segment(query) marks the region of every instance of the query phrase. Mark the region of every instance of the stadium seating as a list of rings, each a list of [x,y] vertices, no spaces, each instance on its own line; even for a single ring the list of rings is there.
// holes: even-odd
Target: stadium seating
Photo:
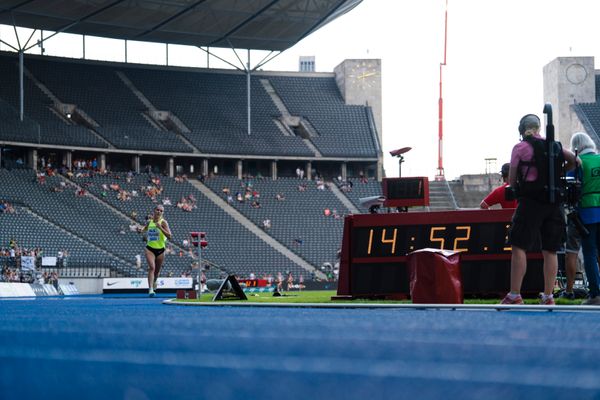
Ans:
[[[2,123],[0,123],[0,139],[30,143],[37,143],[105,148],[109,146],[86,129],[75,125],[69,125],[62,121],[50,110],[52,102],[30,79],[24,78],[24,113],[26,117],[23,122],[19,121],[19,84],[17,59],[14,54],[1,53],[0,58],[0,113],[2,113]]]
[[[235,71],[215,71],[96,62],[25,55],[25,119],[19,120],[18,59],[14,53],[0,52],[0,140],[73,148],[108,149],[158,153],[156,158],[189,154],[259,156],[263,158],[294,157],[303,164],[317,152],[327,157],[373,158],[377,156],[365,106],[345,106],[333,77],[300,78],[259,72],[251,78],[252,134],[247,133],[247,99],[245,74]],[[124,202],[117,199],[117,192],[102,190],[102,185],[114,183],[115,175],[81,174],[72,177],[72,182],[90,192],[93,196],[76,196],[76,186],[61,186],[66,177],[49,176],[44,185],[37,183],[34,170],[26,169],[0,170],[1,195],[28,211],[19,214],[31,215],[59,232],[80,242],[72,244],[76,257],[86,260],[106,255],[123,270],[141,277],[145,271],[134,270],[134,257],[144,249],[140,235],[129,230],[131,212],[138,212],[137,222],[142,223],[155,204],[140,188],[149,185],[150,175],[134,175],[128,183],[124,172],[117,183],[128,192],[136,191],[140,195]],[[168,197],[173,205],[165,213],[175,233],[173,253],[167,259],[166,272],[177,275],[188,272],[193,259],[188,248],[179,253],[190,231],[203,230],[208,232],[210,244],[203,256],[218,267],[208,275],[214,277],[225,273],[266,275],[290,272],[308,277],[310,273],[268,245],[207,198],[188,182],[177,183],[173,178],[160,177],[162,192],[154,201],[161,202]],[[253,187],[261,193],[261,208],[251,208],[248,203],[232,205],[260,228],[264,219],[270,219],[273,225],[266,233],[318,269],[323,263],[334,263],[341,243],[343,216],[349,212],[332,192],[317,190],[314,182],[288,178],[274,180],[256,180]],[[292,115],[301,117],[312,125],[316,136],[309,138],[314,147],[307,145],[307,139],[281,131],[276,122],[282,115],[260,80],[268,80]],[[183,125],[170,131],[153,122],[146,103],[139,99],[127,80],[158,110],[170,112]],[[207,179],[206,184],[221,196],[223,185],[239,186],[240,182],[233,176]],[[53,95],[63,104],[76,105],[78,118],[69,118],[54,107]],[[182,197],[195,197],[195,208],[188,212],[174,206]],[[25,232],[11,228],[23,243],[31,242]],[[48,251],[56,251],[54,242],[43,242]],[[326,208],[341,218],[323,216]],[[347,194],[356,203],[362,192],[357,188],[356,196]],[[274,200],[277,193],[284,193],[286,201]],[[307,183],[306,192],[298,192],[298,186]]]
[[[223,154],[282,155],[315,156],[299,137],[283,135],[272,120],[280,114],[257,79],[253,79],[251,87],[252,109],[252,135],[247,134],[247,108],[246,77],[239,73],[220,73],[169,71],[133,68],[124,70],[127,76],[148,98],[158,109],[172,111],[192,132],[185,134],[187,139],[203,152]],[[179,102],[174,99],[173,92],[178,94]]]
[[[376,157],[376,147],[369,126],[365,107],[345,105],[337,86],[334,78],[314,78],[273,76],[268,78],[292,115],[303,116],[309,121],[320,135],[310,139],[324,156],[333,156]]]
[[[330,190],[318,190],[314,181],[308,181],[295,178],[281,178],[275,181],[268,179],[253,179],[241,181],[235,177],[227,176],[218,176],[205,181],[206,185],[223,198],[227,197],[223,192],[223,188],[228,188],[234,199],[230,204],[261,228],[265,219],[271,220],[271,228],[266,230],[270,235],[312,264],[317,267],[327,262],[333,264],[336,260],[336,253],[341,245],[343,222],[343,216],[349,212]],[[240,192],[243,196],[247,186],[261,195],[258,199],[261,207],[257,208],[252,207],[252,199],[242,202],[236,201],[236,193]],[[341,218],[324,215],[325,209],[329,209],[331,213],[336,212]],[[282,201],[276,199],[276,194],[282,194],[286,199]],[[306,191],[299,191],[298,186],[306,183]]]
[[[15,239],[20,249],[34,250],[38,248],[43,250],[42,256],[56,257],[59,251],[68,250],[68,266],[74,268],[104,266],[121,273],[129,275],[134,272],[130,266],[108,253],[68,233],[37,215],[26,207],[20,206],[15,206],[15,213],[0,213],[0,224],[2,228],[0,232],[0,243],[8,244],[11,239]]]
[[[173,206],[165,205],[165,218],[169,223],[174,235],[173,241],[183,248],[183,239],[189,239],[191,231],[206,231],[209,239],[209,246],[205,249],[203,257],[219,267],[223,271],[243,276],[253,272],[258,275],[290,271],[297,275],[301,273],[308,274],[303,269],[259,239],[209,200],[188,182],[177,183],[173,178],[160,176],[160,186],[163,190],[156,198],[157,203],[169,199]],[[143,174],[132,176],[131,181],[127,182],[126,173],[106,176],[98,175],[74,178],[75,183],[85,187],[108,204],[127,215],[134,211],[138,213],[138,221],[142,223],[147,215],[151,213],[156,204],[144,192],[143,188],[154,186],[151,181],[153,175]],[[109,190],[104,197],[102,184],[110,185],[117,182],[121,188],[129,192],[136,191],[139,195],[125,201],[116,199],[118,192]],[[191,194],[195,200],[195,207],[190,211],[185,211],[175,206],[181,198],[189,199]],[[177,258],[177,254],[168,258],[170,263]]]
[[[344,186],[348,189],[348,184],[344,185],[340,182],[336,180],[336,184],[340,187],[345,194],[362,213],[368,213],[368,207],[364,207],[360,202],[360,198],[382,195],[382,188],[381,183],[375,180],[369,179],[365,182],[361,182],[359,178],[350,178],[349,180],[352,184],[350,189],[343,190]]]
[[[333,77],[302,78],[263,74],[253,77],[251,84],[252,114],[252,135],[247,133],[247,108],[246,75],[235,72],[214,72],[134,66],[123,64],[78,61],[31,56],[26,57],[25,66],[38,83],[43,85],[64,104],[73,104],[99,126],[93,128],[97,135],[85,127],[64,120],[51,110],[52,101],[29,76],[25,75],[25,122],[18,121],[18,110],[19,99],[17,58],[14,53],[0,53],[0,112],[5,123],[0,124],[0,139],[37,143],[144,150],[188,153],[197,150],[210,154],[240,154],[253,155],[314,157],[315,153],[305,143],[303,138],[282,133],[274,121],[282,115],[261,83],[261,79],[269,80],[279,96],[291,113],[310,122],[318,136],[309,138],[323,156],[356,157],[377,157],[376,149],[369,126],[366,106],[345,106]],[[172,112],[189,130],[177,133],[161,130],[143,115],[148,112],[147,107],[119,77],[118,73],[125,75],[146,98],[159,110]],[[195,147],[189,146],[180,134]]]

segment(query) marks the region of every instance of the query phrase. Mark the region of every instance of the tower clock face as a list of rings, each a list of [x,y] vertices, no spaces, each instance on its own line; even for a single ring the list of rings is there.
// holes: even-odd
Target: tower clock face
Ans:
[[[566,74],[567,80],[571,83],[576,85],[584,82],[587,77],[587,72],[584,66],[578,63],[575,63],[566,68]]]
[[[351,83],[356,86],[366,89],[373,87],[377,78],[379,74],[376,64],[371,62],[363,61],[358,63],[351,67],[348,77]]]

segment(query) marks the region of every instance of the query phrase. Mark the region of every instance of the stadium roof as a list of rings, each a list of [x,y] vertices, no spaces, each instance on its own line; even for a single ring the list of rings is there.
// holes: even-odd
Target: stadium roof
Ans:
[[[0,7],[0,24],[5,24],[50,31],[105,37],[126,40],[134,40],[185,45],[282,51],[292,46],[311,33],[357,6],[363,0],[144,0],[2,0]]]

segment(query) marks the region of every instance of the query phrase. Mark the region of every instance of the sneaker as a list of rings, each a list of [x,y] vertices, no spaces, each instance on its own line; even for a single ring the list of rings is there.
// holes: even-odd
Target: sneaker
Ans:
[[[589,297],[581,303],[583,304],[581,305],[600,305],[600,296],[596,296],[594,297]]]
[[[511,305],[520,305],[524,304],[521,295],[517,295],[513,297],[512,298],[509,292],[504,298],[501,302],[500,304]]]
[[[555,305],[555,302],[553,297],[547,297],[543,295],[540,298],[540,304],[543,305]]]
[[[560,299],[573,300],[575,300],[575,294],[574,292],[570,292],[562,291],[559,296]]]
[[[149,297],[154,297],[155,295],[155,293],[153,289],[150,289],[149,292]]]

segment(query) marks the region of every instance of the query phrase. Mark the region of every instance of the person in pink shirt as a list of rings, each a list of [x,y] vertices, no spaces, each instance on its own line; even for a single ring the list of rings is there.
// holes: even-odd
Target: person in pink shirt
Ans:
[[[546,149],[547,143],[540,135],[540,119],[535,115],[529,114],[520,119],[518,130],[523,140],[513,147],[508,181],[510,186],[517,189],[518,204],[512,219],[512,223],[509,233],[509,241],[512,248],[511,265],[510,291],[502,300],[501,304],[524,304],[520,292],[527,265],[526,252],[531,249],[540,238],[543,257],[544,290],[539,303],[546,305],[554,305],[553,292],[558,266],[557,252],[563,245],[565,237],[565,221],[564,210],[560,201],[550,202],[548,193],[549,181],[549,159]],[[570,151],[563,148],[557,141],[553,145],[557,155],[554,167],[556,174],[573,169],[577,162],[575,155]]]

